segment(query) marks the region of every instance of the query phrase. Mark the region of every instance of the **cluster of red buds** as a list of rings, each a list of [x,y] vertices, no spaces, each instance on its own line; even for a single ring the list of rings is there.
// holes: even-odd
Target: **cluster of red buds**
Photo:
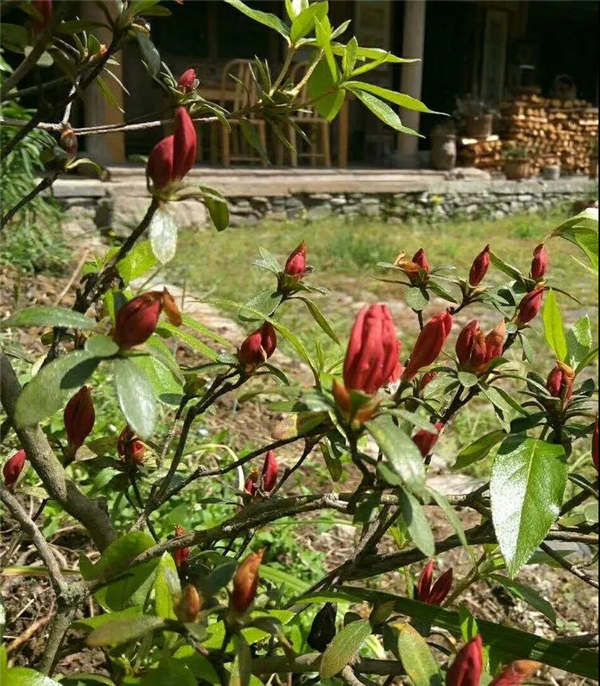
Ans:
[[[490,265],[490,247],[489,243],[477,256],[474,260],[471,267],[469,275],[469,284],[473,287],[478,286],[487,273]]]
[[[162,198],[172,190],[177,187],[194,165],[197,153],[197,134],[193,123],[185,107],[180,107],[176,109],[175,120],[175,127],[174,134],[166,137],[156,144],[150,153],[147,165],[147,176],[152,182],[151,191],[157,192]]]
[[[10,457],[3,465],[3,473],[4,485],[8,490],[12,490],[16,484],[17,481],[24,468],[26,460],[26,455],[25,450],[19,450]]]
[[[402,270],[409,280],[414,285],[422,285],[427,282],[431,269],[425,252],[422,247],[409,260],[404,252],[400,253],[394,262],[394,266]]]
[[[574,370],[569,366],[564,363],[557,361],[555,366],[548,375],[546,387],[551,396],[555,398],[559,398],[563,407],[567,405],[572,395],[573,391],[575,376]]]
[[[44,31],[44,30],[49,24],[52,18],[53,12],[53,0],[32,0],[32,5],[39,15],[39,18],[35,18],[32,24],[33,32],[37,36]]]
[[[117,451],[121,461],[125,463],[137,466],[142,465],[146,450],[146,446],[137,436],[128,424],[119,435],[117,443]]]
[[[238,567],[233,579],[233,588],[230,598],[229,606],[230,610],[233,615],[243,615],[249,608],[255,597],[259,581],[259,570],[265,550],[264,548],[255,553],[252,553],[245,558]]]
[[[174,300],[166,289],[162,291],[151,291],[135,297],[120,308],[117,313],[112,335],[115,342],[124,350],[144,343],[156,330],[161,312],[164,310],[170,322],[175,326],[180,326],[182,322],[181,314]]]
[[[245,482],[244,490],[248,495],[253,496],[262,493],[270,493],[276,485],[279,472],[278,464],[274,450],[269,450],[266,454],[261,474],[256,469],[251,472]]]
[[[261,365],[265,363],[275,352],[277,344],[277,338],[275,329],[270,322],[265,322],[260,328],[253,332],[244,340],[237,353],[238,360],[242,368],[246,374],[251,374]]]
[[[174,561],[177,568],[180,572],[184,572],[189,562],[190,550],[189,546],[184,548],[180,548],[174,551],[173,556]],[[181,538],[186,535],[185,529],[180,525],[175,525],[175,538]]]
[[[481,330],[477,320],[473,320],[466,325],[458,336],[456,347],[456,352],[461,369],[478,375],[483,374],[487,371],[492,360],[502,355],[506,331],[506,326],[504,320],[485,336]]]
[[[412,437],[412,440],[419,450],[424,459],[430,455],[441,433],[445,427],[444,422],[438,422],[433,425],[437,431],[433,432],[423,429],[418,430]]]
[[[178,89],[185,94],[190,93],[197,89],[199,84],[199,80],[197,76],[196,72],[194,68],[189,68],[181,74],[177,82]]]
[[[549,259],[544,244],[539,244],[534,250],[530,273],[531,279],[538,281],[543,278],[547,270],[549,263]]]
[[[67,435],[68,444],[67,451],[70,458],[74,457],[77,451],[82,445],[91,432],[95,422],[95,411],[91,392],[88,386],[84,385],[69,401],[65,407],[63,419]]]
[[[453,319],[451,314],[447,311],[446,312],[435,315],[425,324],[418,337],[407,364],[402,374],[402,379],[406,381],[412,380],[419,370],[432,364],[437,358],[441,352],[446,341],[451,332]]]
[[[422,602],[433,605],[440,605],[450,592],[453,580],[453,572],[452,568],[443,573],[432,586],[434,565],[434,560],[430,560],[421,573],[415,592],[415,598]]]

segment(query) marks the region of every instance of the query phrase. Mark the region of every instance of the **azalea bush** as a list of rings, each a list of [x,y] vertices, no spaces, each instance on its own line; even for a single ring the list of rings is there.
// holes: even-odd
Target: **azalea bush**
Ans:
[[[594,332],[587,314],[566,327],[559,307],[570,286],[552,281],[552,244],[569,240],[583,275],[598,268],[598,211],[593,207],[559,225],[533,247],[524,272],[484,245],[466,275],[448,265],[430,264],[425,249],[390,256],[373,277],[392,282],[414,316],[410,332],[400,330],[386,304],[368,303],[341,339],[316,304],[326,293],[310,263],[310,245],[263,247],[252,265],[271,274],[271,286],[244,302],[212,301],[236,314],[251,332],[235,345],[186,313],[167,290],[145,287],[152,270],[174,257],[178,229],[169,210],[171,203],[192,198],[205,205],[218,231],[228,229],[227,201],[215,190],[195,183],[189,174],[196,158],[198,125],[229,126],[229,119],[239,120],[250,144],[260,146],[249,119],[262,116],[281,138],[293,111],[311,106],[332,120],[350,92],[385,123],[410,136],[390,103],[427,112],[418,100],[359,80],[364,73],[401,58],[343,37],[349,26],[331,27],[326,1],[286,0],[287,20],[229,0],[240,11],[278,32],[286,46],[286,59],[278,76],[258,59],[254,71],[260,98],[250,109],[233,113],[201,98],[202,75],[189,70],[176,78],[161,61],[145,17],[168,21],[169,11],[155,0],[100,4],[113,39],[108,46],[97,42],[90,21],[63,17],[64,3],[15,3],[30,16],[24,27],[9,27],[10,49],[23,52],[23,62],[3,84],[2,98],[19,98],[19,79],[50,60],[73,87],[25,121],[15,121],[4,151],[11,153],[37,128],[55,131],[41,191],[77,162],[77,137],[115,131],[101,126],[78,131],[69,125],[70,105],[86,87],[104,77],[125,40],[138,40],[149,75],[171,95],[173,132],[154,147],[147,160],[148,210],[126,241],[87,263],[71,308],[40,306],[14,312],[3,322],[2,401],[6,439],[19,446],[3,464],[3,512],[19,528],[4,565],[27,538],[38,554],[37,572],[47,576],[55,598],[41,662],[27,667],[10,667],[3,647],[1,682],[20,684],[255,684],[312,683],[517,686],[555,667],[582,678],[598,679],[597,653],[582,640],[555,641],[470,614],[460,600],[478,580],[493,581],[552,618],[553,608],[538,592],[515,578],[527,564],[552,564],[566,569],[578,583],[598,587],[597,577],[567,547],[578,543],[597,549],[598,429]],[[269,547],[255,543],[263,531],[281,520],[303,522],[327,510],[356,528],[358,536],[347,559],[310,586],[278,566]],[[453,469],[464,469],[492,455],[491,469],[480,488],[449,497],[431,487],[426,475],[437,443],[473,401],[489,403],[497,425],[455,456]],[[228,429],[222,399],[241,395],[285,415],[272,429],[273,441],[241,452],[195,431],[209,414]],[[79,524],[87,537],[76,570],[65,570],[41,527],[48,502]],[[84,633],[86,645],[105,652],[103,674],[68,674],[60,661],[71,648],[67,635],[72,628]],[[332,354],[308,346],[281,321],[287,307],[306,307],[318,328],[333,341]],[[214,512],[215,524],[198,527],[191,509],[166,536],[162,524],[179,497],[194,492],[202,509]],[[306,75],[311,102],[297,102],[304,85],[289,82],[289,68],[300,47],[313,54]],[[18,330],[37,332],[44,351],[34,362],[18,348]],[[445,552],[463,548],[472,564],[460,577],[440,562]],[[403,594],[380,590],[382,575],[402,569],[406,575]],[[474,319],[459,327],[457,314],[472,307],[489,310],[490,329]],[[303,364],[300,383],[276,353],[283,343]],[[121,409],[117,430],[102,417],[108,392]],[[533,373],[531,337],[541,332],[548,344]],[[5,231],[14,230],[14,217],[36,194],[3,211]],[[434,507],[455,531],[443,537],[431,520]],[[328,483],[319,490],[310,476],[318,463],[328,472]],[[279,450],[296,450],[294,464],[283,467]],[[188,349],[185,357],[172,354],[179,344]],[[401,345],[408,332],[414,346]]]

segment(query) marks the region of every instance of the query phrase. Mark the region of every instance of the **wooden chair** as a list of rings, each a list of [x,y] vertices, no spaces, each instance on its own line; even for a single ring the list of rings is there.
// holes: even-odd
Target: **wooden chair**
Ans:
[[[237,59],[229,62],[224,68],[221,81],[222,103],[225,107],[225,102],[235,111],[255,104],[258,99],[258,87],[252,75],[250,60]],[[222,162],[224,166],[229,167],[232,162],[253,162],[260,161],[262,165],[266,167],[266,162],[262,160],[256,151],[246,140],[241,129],[240,120],[230,119],[231,132],[225,126],[220,127],[221,131],[221,142]],[[266,122],[261,119],[249,117],[248,121],[256,128],[261,144],[266,151]]]
[[[308,111],[300,111],[290,117],[290,121],[294,123],[306,133],[311,142],[308,152],[300,152],[297,145],[298,141],[297,131],[292,126],[288,126],[288,138],[294,150],[291,154],[291,161],[292,167],[297,167],[299,158],[308,158],[312,166],[316,166],[316,161],[320,159],[325,167],[331,167],[330,137],[330,129],[329,122],[311,109]],[[301,62],[294,67],[291,76],[293,83],[298,83],[304,75],[308,66],[308,62]],[[300,103],[309,101],[307,85],[305,85],[299,94],[298,99]]]

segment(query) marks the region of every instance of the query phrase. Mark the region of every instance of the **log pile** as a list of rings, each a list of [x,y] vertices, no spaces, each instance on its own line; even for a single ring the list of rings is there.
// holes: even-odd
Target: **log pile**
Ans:
[[[503,166],[503,153],[502,155],[503,144],[498,136],[491,136],[487,139],[464,141],[460,153],[460,162],[462,166],[474,167],[488,171],[501,171]]]
[[[546,165],[560,164],[562,173],[571,174],[589,174],[590,152],[598,137],[598,109],[582,99],[564,100],[553,98],[544,98],[538,95],[523,95],[513,100],[501,103],[502,125],[501,135],[505,147],[524,148],[531,154],[531,168],[536,173]]]

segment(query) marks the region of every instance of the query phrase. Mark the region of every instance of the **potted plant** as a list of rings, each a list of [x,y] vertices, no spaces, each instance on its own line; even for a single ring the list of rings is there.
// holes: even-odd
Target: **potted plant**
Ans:
[[[592,145],[590,149],[589,164],[589,179],[596,179],[598,176],[598,142],[599,141],[595,140]]]
[[[455,168],[457,157],[456,132],[456,128],[453,122],[445,122],[435,126],[431,134],[431,164],[434,169],[449,171]]]
[[[487,138],[493,134],[493,123],[494,111],[488,104],[469,95],[464,98],[457,98],[457,109],[455,115],[464,123],[465,133],[467,137],[474,138]]]
[[[531,175],[530,162],[530,153],[527,149],[519,147],[513,147],[504,151],[504,172],[508,180],[519,180],[527,178]]]

